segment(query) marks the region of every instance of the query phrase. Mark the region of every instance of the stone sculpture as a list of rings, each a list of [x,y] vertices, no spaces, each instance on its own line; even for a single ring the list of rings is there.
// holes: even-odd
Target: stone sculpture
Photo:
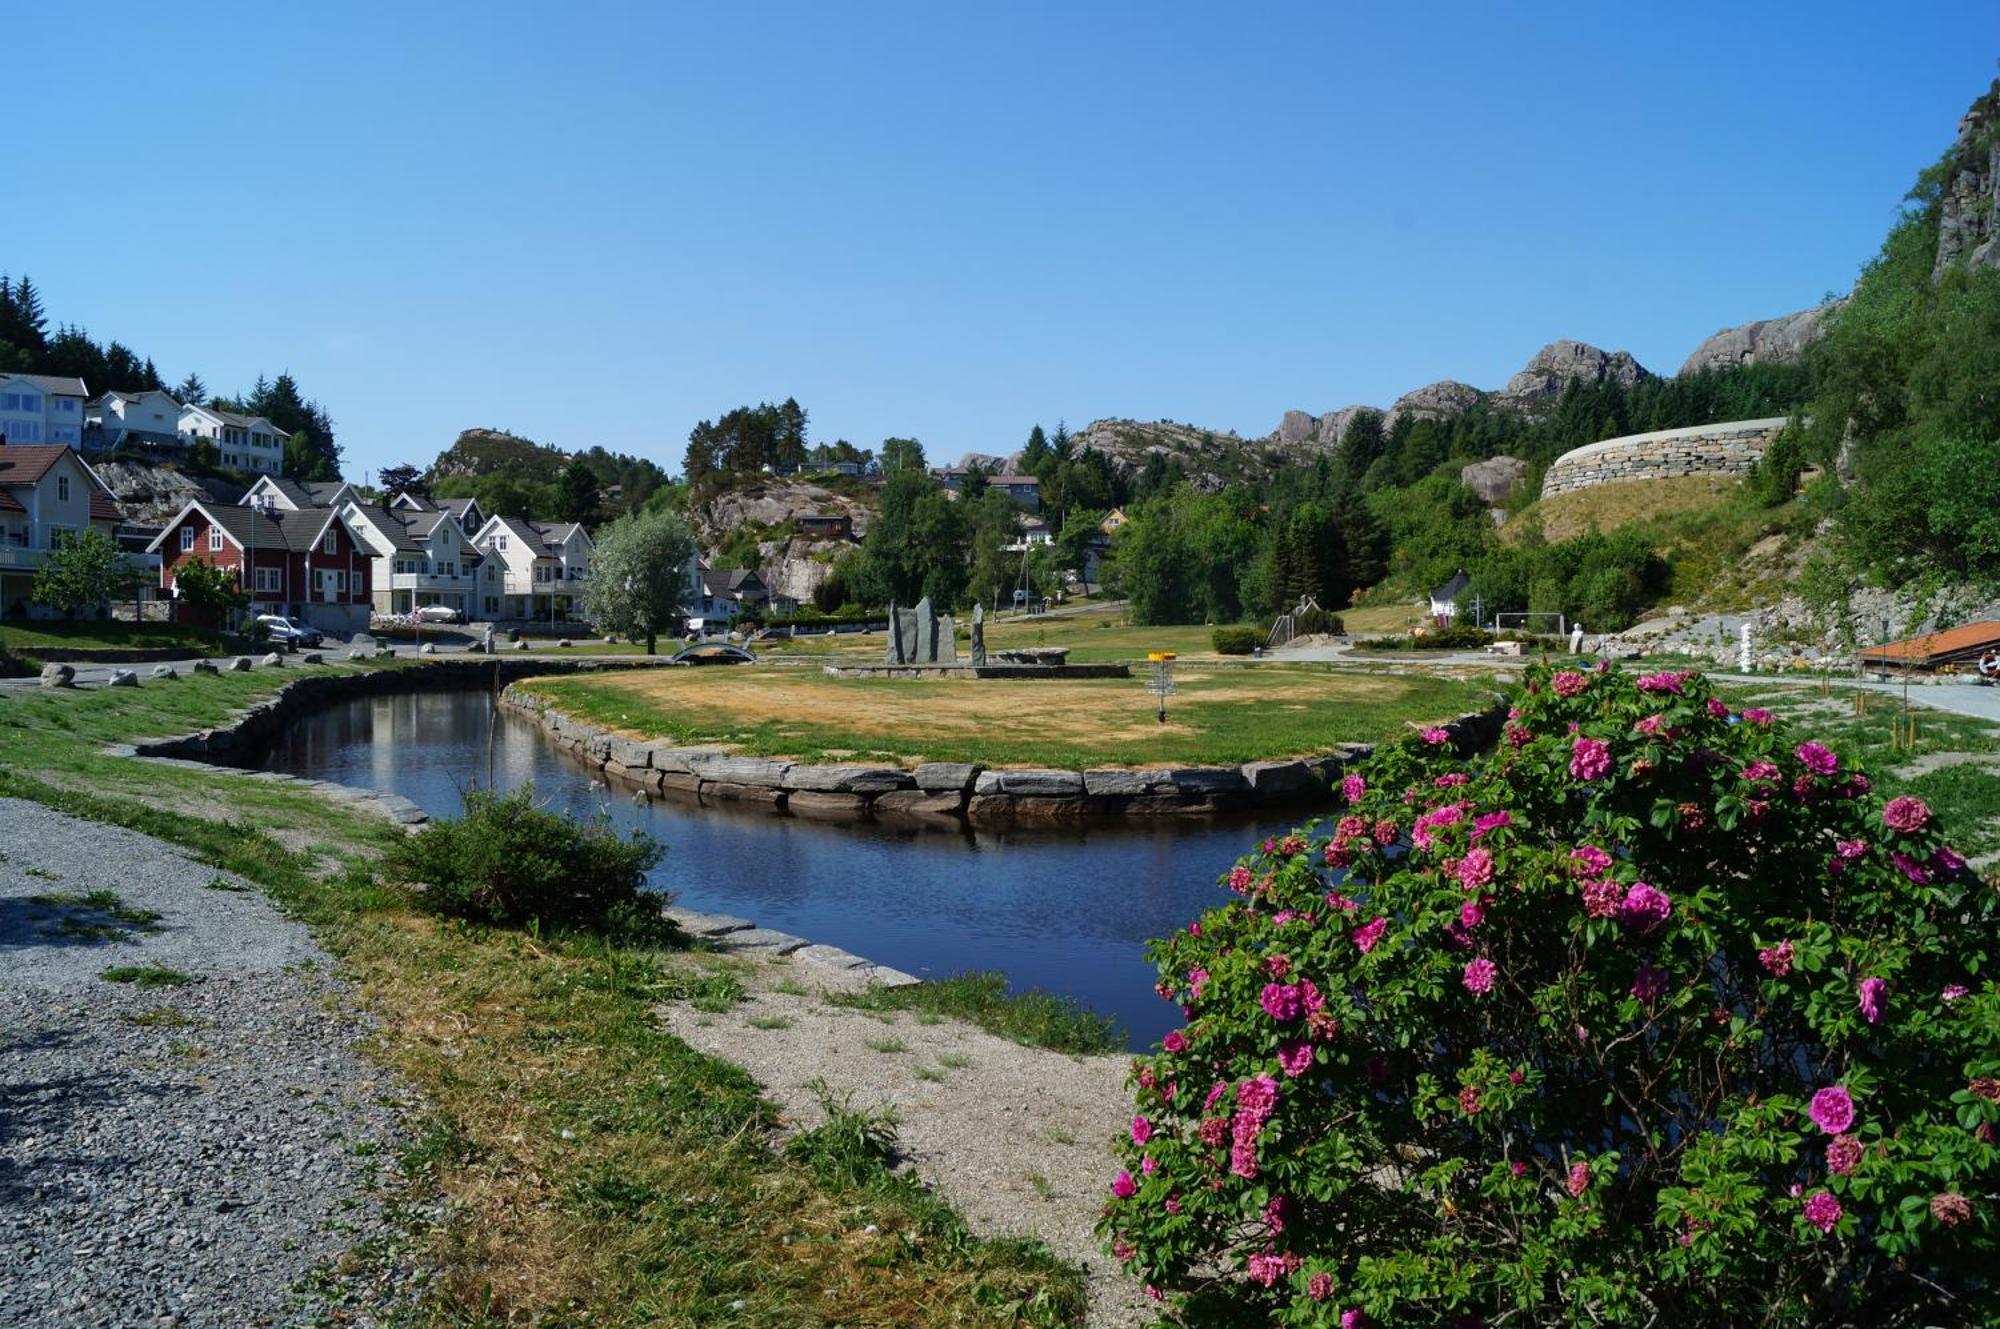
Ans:
[[[984,610],[982,604],[975,604],[972,614],[970,632],[970,646],[971,664],[976,667],[983,666],[987,663],[984,635]]]
[[[885,650],[885,665],[947,665],[956,663],[955,626],[951,615],[936,615],[929,597],[923,597],[914,608],[906,610],[891,604],[889,632]]]

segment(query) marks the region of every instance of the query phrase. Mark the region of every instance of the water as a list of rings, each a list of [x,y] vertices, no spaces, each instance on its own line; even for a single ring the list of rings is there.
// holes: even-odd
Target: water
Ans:
[[[705,808],[670,799],[644,805],[592,778],[526,721],[502,716],[493,735],[493,779],[504,790],[532,780],[542,798],[576,813],[608,812],[618,826],[643,829],[668,846],[651,882],[689,908],[740,915],[923,977],[941,977],[971,969],[1004,969],[1014,986],[1060,992],[1121,1020],[1136,1046],[1146,1046],[1179,1022],[1178,1012],[1155,995],[1142,947],[1227,897],[1216,878],[1258,838],[1291,825],[1289,820],[1164,819],[1089,827],[962,834],[892,829],[872,824],[824,825],[753,810]],[[437,816],[457,813],[460,788],[487,769],[488,702],[483,692],[415,694],[354,700],[301,720],[263,761],[266,768],[402,794]]]

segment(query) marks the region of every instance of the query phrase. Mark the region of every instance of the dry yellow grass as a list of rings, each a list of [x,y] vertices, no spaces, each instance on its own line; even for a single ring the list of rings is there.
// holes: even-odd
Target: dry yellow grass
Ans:
[[[1666,479],[1619,481],[1541,499],[1510,519],[1498,532],[1502,543],[1515,544],[1538,518],[1545,538],[1552,543],[1573,538],[1595,528],[1604,534],[1634,522],[1713,507],[1741,486],[1740,482],[1720,477],[1687,476]]]

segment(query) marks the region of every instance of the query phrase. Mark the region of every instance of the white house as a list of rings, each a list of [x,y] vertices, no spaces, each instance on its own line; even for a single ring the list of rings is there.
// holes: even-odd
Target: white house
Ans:
[[[397,494],[388,506],[391,510],[430,511],[442,510],[453,515],[466,533],[476,533],[486,523],[486,516],[475,498],[467,497],[437,499],[410,491]]]
[[[83,445],[93,450],[106,450],[136,445],[177,450],[185,446],[179,432],[183,406],[165,391],[149,390],[141,393],[108,392],[85,405]]]
[[[81,378],[0,372],[0,438],[11,444],[56,444],[81,447],[87,391]]]
[[[107,489],[74,449],[61,445],[10,444],[0,448],[0,616],[17,617],[39,611],[30,609],[34,574],[50,552],[89,528],[99,530],[107,539],[113,538],[120,516]],[[157,560],[138,559],[134,562],[156,566]]]
[[[190,446],[199,438],[213,441],[220,453],[222,466],[276,477],[281,472],[287,436],[264,416],[249,416],[191,404],[183,407],[178,424],[178,431],[184,443]]]
[[[580,524],[533,522],[515,517],[489,517],[472,540],[476,550],[486,558],[479,571],[479,612],[483,617],[529,621],[577,617],[580,612],[581,584],[589,576],[594,543]]]
[[[1457,604],[1470,582],[1469,574],[1462,567],[1445,583],[1431,590],[1428,595],[1429,613],[1440,627],[1448,626],[1456,614]]]
[[[353,487],[343,482],[294,481],[271,475],[261,475],[239,501],[239,506],[261,506],[293,511],[316,509],[337,509],[360,499]]]
[[[486,617],[481,598],[483,557],[451,513],[434,509],[428,511],[407,507],[390,509],[349,501],[342,510],[374,558],[373,597],[375,612],[405,614],[428,605],[441,605],[462,611],[470,618]]]

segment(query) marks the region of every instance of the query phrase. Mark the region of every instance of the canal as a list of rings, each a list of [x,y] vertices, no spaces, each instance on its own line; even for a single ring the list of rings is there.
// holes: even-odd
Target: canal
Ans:
[[[674,800],[642,802],[597,780],[524,721],[502,716],[493,721],[493,779],[504,790],[532,781],[543,800],[581,816],[604,812],[620,827],[643,829],[668,847],[652,883],[692,909],[731,914],[844,949],[921,977],[942,977],[972,969],[1003,969],[1014,986],[1060,992],[1119,1019],[1139,1047],[1179,1024],[1178,1012],[1155,996],[1143,946],[1228,897],[1216,880],[1257,839],[1291,825],[1285,817],[1256,820],[1172,818],[1065,828],[963,833],[807,822],[763,811],[702,807]],[[265,768],[401,794],[437,817],[456,814],[462,789],[486,776],[490,704],[482,692],[436,692],[358,699],[303,718],[264,759]]]

